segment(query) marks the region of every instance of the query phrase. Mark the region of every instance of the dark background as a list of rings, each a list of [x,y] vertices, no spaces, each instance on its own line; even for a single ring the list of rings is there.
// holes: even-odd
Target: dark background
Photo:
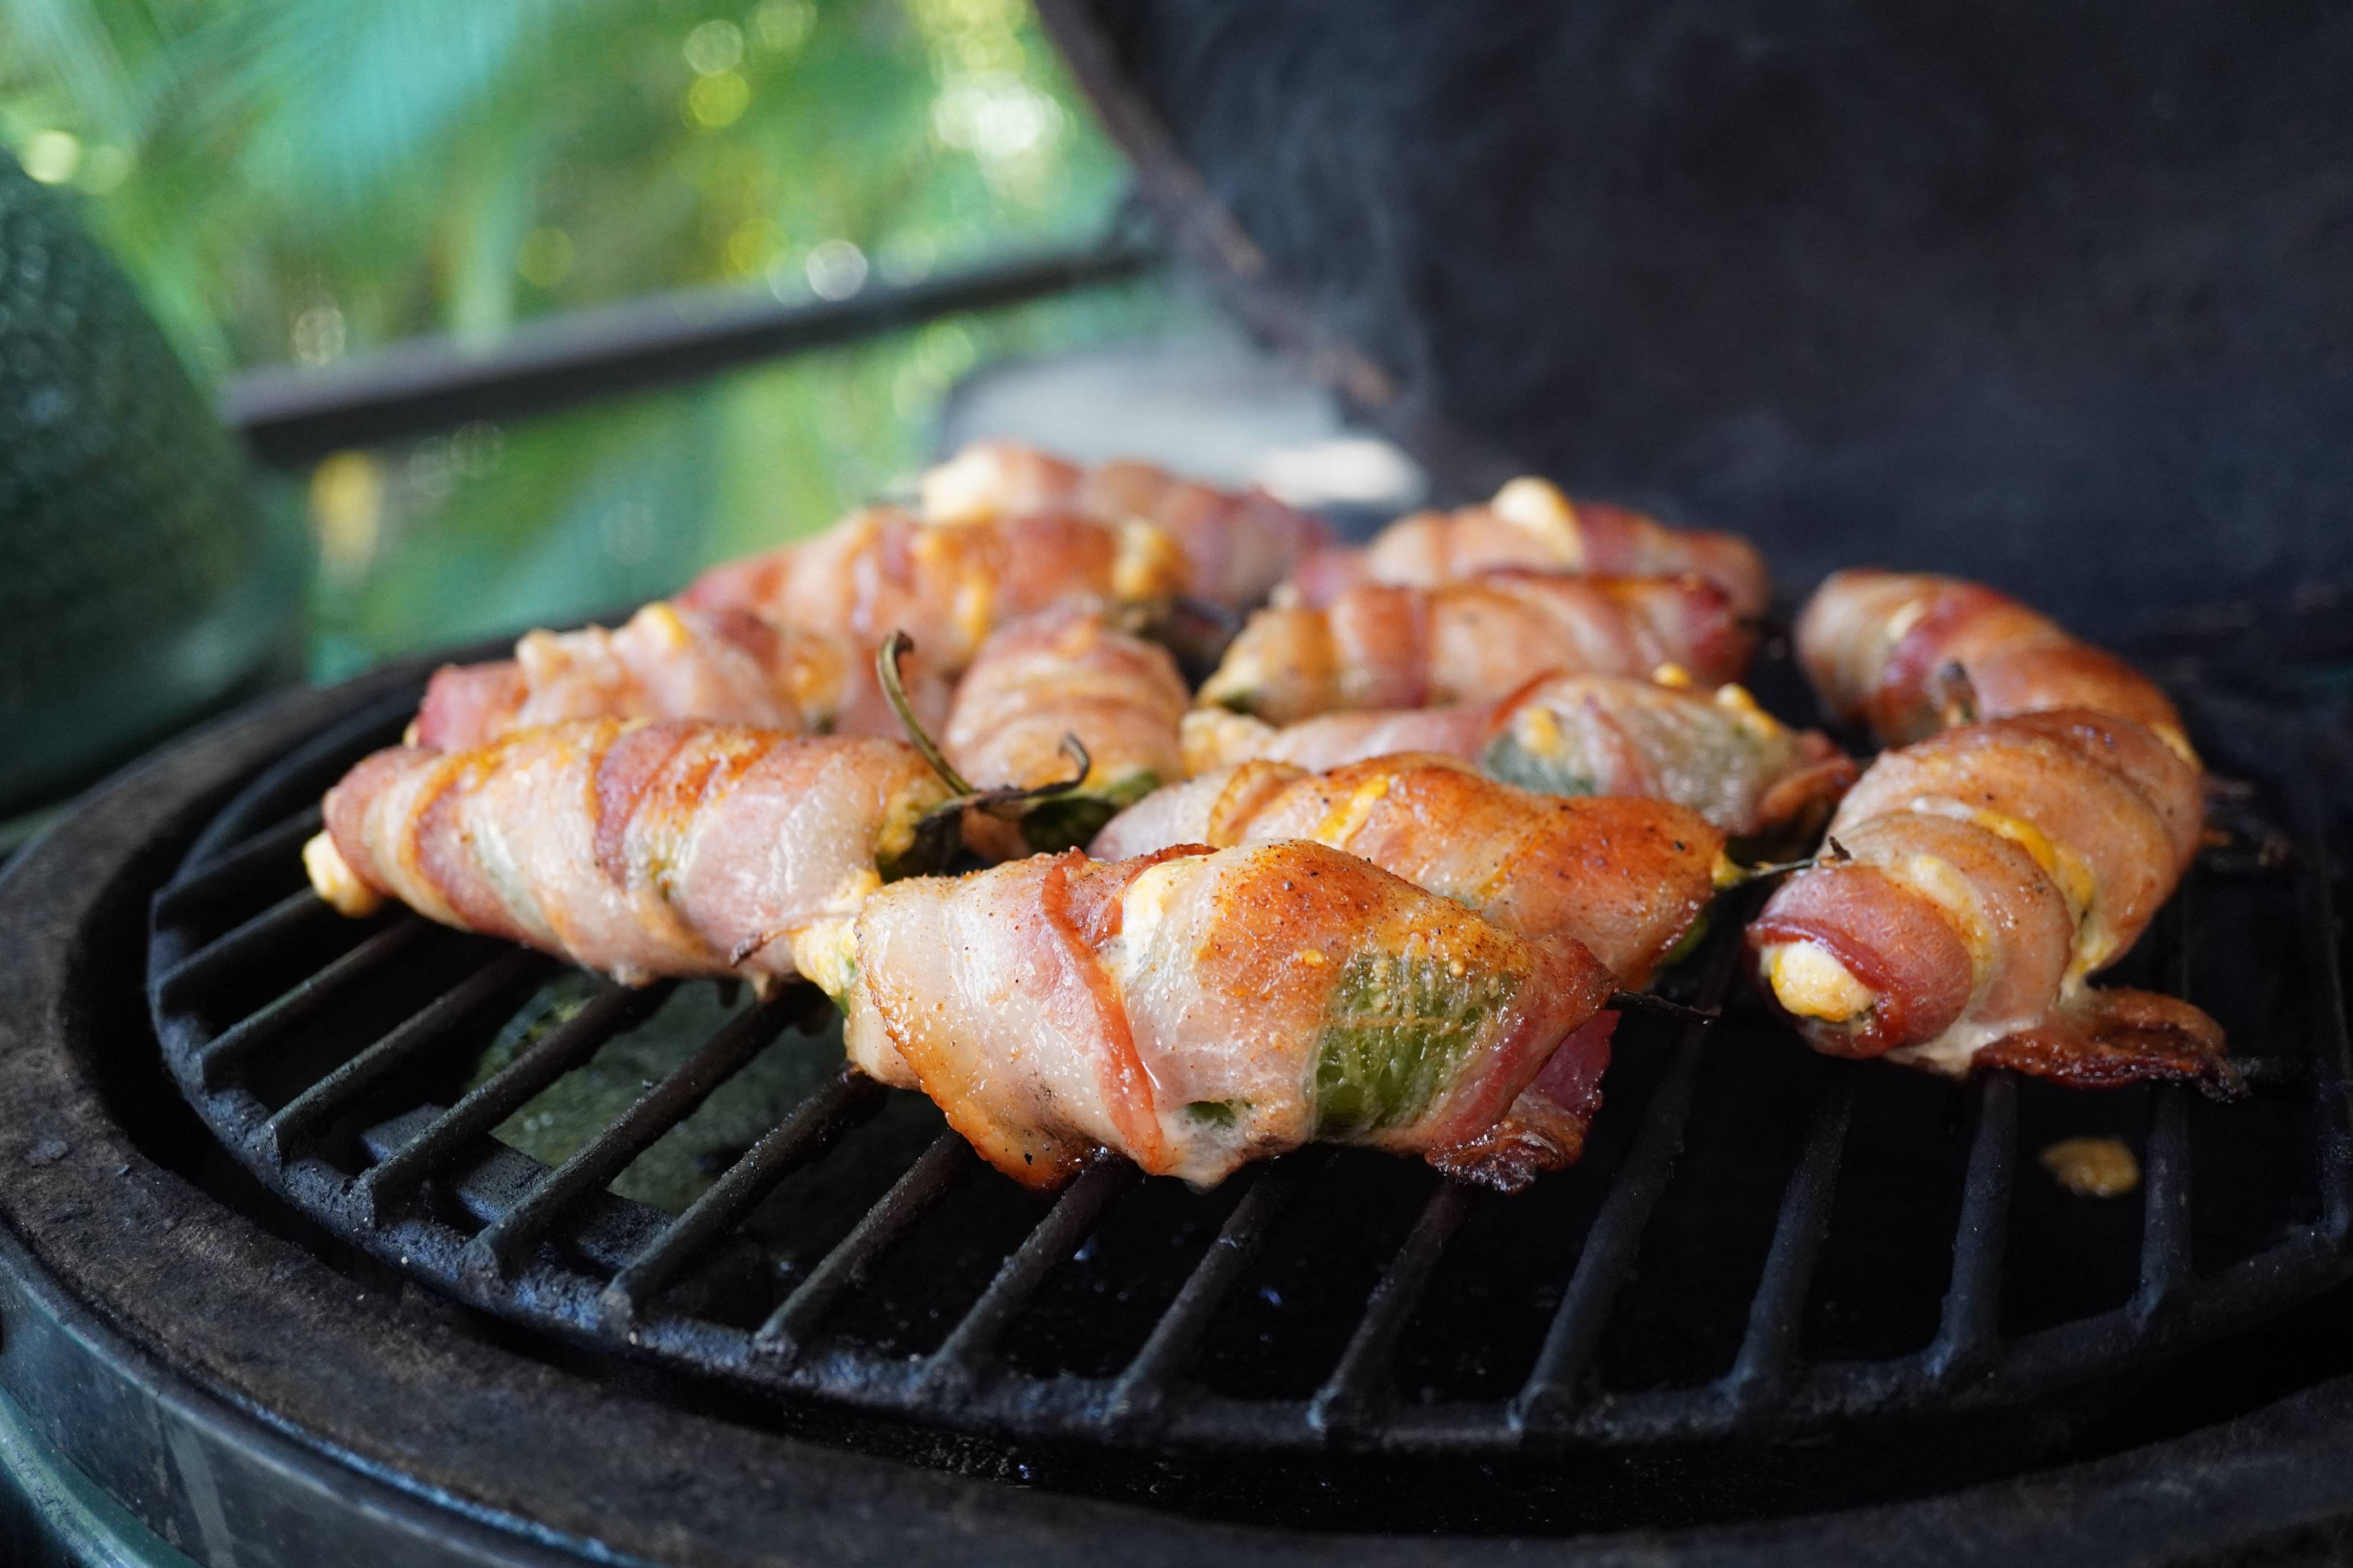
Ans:
[[[2353,13],[2342,5],[1799,3],[1345,0],[1094,0],[1092,12],[1211,190],[1266,255],[1270,285],[1364,351],[1402,387],[1385,416],[1462,493],[1525,467],[1683,521],[1750,531],[1791,583],[1850,563],[1927,566],[1993,580],[2110,638],[2173,628],[2188,605],[2221,622],[2325,605],[2353,577]]]

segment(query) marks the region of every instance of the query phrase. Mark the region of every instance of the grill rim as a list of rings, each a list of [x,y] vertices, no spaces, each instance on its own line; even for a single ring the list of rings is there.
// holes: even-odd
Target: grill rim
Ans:
[[[571,1522],[616,1549],[661,1556],[664,1530],[682,1531],[706,1558],[723,1552],[708,1512],[678,1506],[706,1481],[769,1551],[716,1560],[791,1562],[813,1534],[854,1560],[943,1561],[987,1540],[1028,1561],[1096,1561],[1110,1529],[1140,1561],[1180,1562],[1211,1548],[1261,1561],[1487,1562],[1507,1539],[1539,1562],[1622,1563],[1626,1552],[1674,1551],[1695,1562],[1809,1563],[1841,1549],[1892,1562],[2078,1563],[2090,1548],[2121,1557],[2180,1556],[2291,1532],[2353,1530],[2353,1376],[2322,1381],[2218,1426],[2131,1450],[1926,1498],[1767,1522],[1575,1536],[1390,1538],[1334,1533],[1305,1540],[1276,1530],[1214,1524],[1097,1498],[1015,1490],[679,1410],[453,1332],[450,1317],[352,1300],[351,1278],[152,1161],[101,1100],[92,1068],[100,1053],[156,1047],[135,1005],[128,1038],[98,1028],[90,1000],[138,965],[145,902],[166,849],[265,761],[359,702],[420,677],[421,664],[255,705],[117,776],[0,874],[0,920],[22,939],[0,945],[0,988],[15,1045],[0,1058],[1,1158],[0,1215],[11,1234],[0,1257],[12,1306],[0,1309],[0,1380],[50,1440],[96,1477],[126,1434],[144,1445],[121,1473],[169,1478],[164,1495],[120,1494],[159,1531],[194,1519],[184,1477],[151,1424],[93,1431],[87,1407],[49,1398],[45,1369],[27,1356],[46,1301],[88,1331],[67,1336],[82,1378],[120,1379],[134,1367],[165,1395],[213,1402],[230,1458],[278,1444],[345,1498],[380,1486],[387,1513],[443,1539],[450,1500],[488,1512],[500,1488],[543,1531]],[[361,1421],[333,1363],[355,1354],[440,1357],[461,1365],[482,1387],[529,1390],[545,1418],[514,1426],[519,1442],[486,1445],[475,1468],[452,1476],[448,1437],[426,1399],[392,1400],[378,1422]],[[628,1444],[705,1451],[712,1475],[666,1473],[636,1506],[620,1506],[609,1446],[575,1473],[547,1462],[548,1444],[606,1429],[620,1409]],[[127,1221],[173,1219],[172,1290],[153,1291],[153,1229],[131,1240]],[[194,1331],[241,1314],[269,1326],[274,1354]],[[131,1178],[100,1227],[79,1224],[120,1166]],[[301,1312],[253,1287],[262,1263],[310,1302]],[[43,1164],[24,1158],[43,1136],[69,1138],[69,1154]],[[509,1561],[540,1561],[528,1540],[501,1540]],[[111,905],[114,947],[100,937]]]

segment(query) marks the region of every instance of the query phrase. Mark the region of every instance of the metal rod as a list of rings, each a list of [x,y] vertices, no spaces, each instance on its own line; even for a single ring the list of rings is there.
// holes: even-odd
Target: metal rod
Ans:
[[[331,1072],[273,1114],[258,1131],[263,1149],[275,1158],[283,1159],[293,1139],[347,1108],[384,1078],[441,1045],[466,1022],[491,1002],[544,973],[551,962],[543,955],[525,949],[502,953]]]
[[[1951,1274],[1936,1335],[1923,1357],[1925,1369],[1940,1385],[1960,1381],[1974,1373],[1996,1348],[2017,1135],[2017,1082],[2012,1073],[1999,1070],[1987,1074],[1979,1089],[1977,1124],[1966,1167],[1962,1205],[1955,1237]]]
[[[1856,1090],[1856,1071],[1852,1062],[1833,1061],[1829,1067],[1814,1106],[1807,1141],[1785,1190],[1770,1247],[1750,1309],[1744,1339],[1724,1386],[1740,1403],[1757,1405],[1784,1393],[1792,1376],[1801,1342],[1807,1295],[1828,1227]]]
[[[2305,856],[2300,879],[2302,917],[2297,923],[2317,1005],[2312,1052],[2314,1103],[2324,1233],[2337,1245],[2353,1236],[2353,1032],[2349,1032],[2341,963],[2327,805],[2316,781],[2321,773],[2307,751],[2293,794]]]
[[[805,999],[790,992],[744,1011],[718,1030],[693,1056],[670,1073],[467,1245],[460,1268],[480,1288],[501,1279],[575,1205],[606,1186],[648,1148],[695,1110],[708,1096],[774,1040],[798,1012]]]
[[[177,924],[196,910],[211,905],[228,893],[238,890],[269,871],[288,869],[296,865],[295,852],[322,827],[321,808],[314,805],[248,839],[174,880],[157,894],[152,910],[157,924]]]
[[[417,1188],[434,1171],[479,1137],[484,1136],[548,1086],[592,1057],[603,1045],[650,1016],[673,993],[675,983],[659,982],[643,987],[615,986],[596,995],[580,1012],[522,1050],[505,1067],[468,1093],[394,1153],[362,1173],[353,1186],[353,1201],[364,1224],[381,1225],[390,1207]]]
[[[2172,1308],[2191,1280],[2190,1178],[2186,1093],[2179,1084],[2159,1084],[2153,1089],[2143,1176],[2144,1216],[2138,1281],[2130,1309],[2135,1318],[2147,1324]]]
[[[1100,1150],[999,1269],[988,1287],[930,1358],[927,1370],[934,1379],[949,1379],[968,1372],[993,1350],[1002,1333],[1053,1271],[1072,1253],[1113,1200],[1139,1178],[1137,1169],[1124,1157]]]
[[[1356,1330],[1330,1375],[1309,1403],[1309,1424],[1344,1440],[1360,1433],[1376,1419],[1386,1391],[1396,1345],[1419,1302],[1440,1257],[1469,1209],[1474,1194],[1472,1187],[1443,1180],[1424,1206],[1411,1232],[1372,1293]]]
[[[188,989],[225,970],[271,953],[309,929],[352,924],[305,886],[187,955],[153,979],[153,994],[164,1007],[174,1010],[185,1005]]]
[[[928,1212],[976,1158],[964,1137],[952,1131],[942,1134],[767,1319],[754,1338],[754,1350],[787,1365],[799,1352],[842,1294],[863,1284],[875,1262],[924,1214]]]
[[[847,1067],[805,1100],[777,1126],[765,1134],[612,1279],[599,1300],[607,1327],[626,1331],[645,1301],[674,1279],[701,1253],[723,1237],[791,1173],[824,1152],[842,1132],[875,1113],[885,1099],[882,1085]]]
[[[1256,1177],[1134,1359],[1118,1377],[1103,1405],[1105,1421],[1117,1424],[1147,1416],[1165,1400],[1170,1384],[1183,1372],[1218,1310],[1261,1249],[1312,1172],[1309,1160],[1296,1157],[1278,1161]]]
[[[420,917],[410,916],[379,931],[286,993],[216,1036],[195,1058],[198,1081],[206,1090],[218,1088],[233,1071],[242,1068],[261,1047],[281,1037],[286,1031],[407,952],[438,928]]]
[[[1530,1375],[1510,1405],[1509,1417],[1514,1427],[1544,1429],[1564,1422],[1576,1405],[1578,1384],[1597,1349],[1610,1310],[1633,1265],[1641,1237],[1680,1153],[1698,1066],[1710,1025],[1696,1020],[1683,1024],[1665,1072],[1645,1108],[1644,1125],[1598,1213]],[[1704,1009],[1719,1008],[1743,949],[1738,936],[1742,921],[1727,921],[1725,931],[1714,939],[1697,1002]]]
[[[869,337],[954,312],[993,308],[1142,275],[1164,260],[1158,247],[1116,237],[1085,247],[995,262],[904,286],[870,288],[845,300],[787,304],[751,292],[670,295],[526,323],[487,350],[473,350],[446,339],[417,339],[329,369],[269,368],[232,380],[222,399],[222,413],[263,462],[299,468],[336,450],[383,444],[476,421],[528,417],[604,398],[693,381],[741,365]]]

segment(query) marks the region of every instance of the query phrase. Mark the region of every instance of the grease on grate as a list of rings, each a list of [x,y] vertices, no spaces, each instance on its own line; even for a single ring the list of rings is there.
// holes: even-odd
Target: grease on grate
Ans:
[[[2118,1138],[2084,1136],[2061,1140],[2043,1148],[2038,1159],[2062,1188],[2077,1196],[2108,1198],[2125,1195],[2138,1187],[2141,1171],[2130,1147]]]

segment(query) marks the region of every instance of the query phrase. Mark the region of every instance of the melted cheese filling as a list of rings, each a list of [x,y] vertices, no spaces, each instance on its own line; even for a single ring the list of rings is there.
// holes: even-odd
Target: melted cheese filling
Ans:
[[[1345,848],[1349,841],[1363,826],[1374,809],[1389,794],[1393,782],[1392,775],[1381,775],[1366,781],[1342,801],[1335,805],[1318,824],[1313,837],[1317,840],[1337,848]]]
[[[340,913],[352,918],[364,918],[383,907],[385,898],[361,881],[340,853],[330,835],[322,831],[306,842],[301,856],[312,886],[319,897]]]
[[[1525,750],[1547,760],[1557,760],[1567,751],[1567,737],[1556,715],[1548,710],[1529,705],[1519,711],[1514,723],[1514,737]]]
[[[839,912],[820,917],[784,934],[797,970],[841,1005],[855,980],[857,950],[856,927],[858,913],[866,899],[882,884],[879,873],[871,868],[860,868],[847,875],[826,900],[828,907]]]
[[[855,979],[857,949],[855,915],[820,919],[788,933],[786,939],[796,969],[839,1003],[847,996]]]
[[[1217,707],[1187,711],[1180,724],[1180,744],[1188,775],[1198,776],[1225,765],[1261,755],[1276,734],[1275,727],[1253,717]]]
[[[1496,516],[1542,540],[1565,570],[1577,571],[1585,567],[1585,552],[1573,505],[1556,486],[1540,478],[1524,477],[1508,481],[1491,500],[1490,509]]]
[[[1767,981],[1781,1005],[1793,1014],[1833,1023],[1848,1022],[1866,1013],[1876,1003],[1876,994],[1858,980],[1835,955],[1816,942],[1804,941],[1774,944],[1765,950],[1764,962]]]
[[[1103,963],[1124,994],[1141,974],[1142,964],[1183,876],[1193,868],[1191,860],[1180,858],[1155,865],[1137,875],[1122,895],[1121,931],[1102,952]]]
[[[1113,593],[1123,601],[1150,600],[1183,591],[1189,585],[1191,562],[1178,543],[1162,528],[1142,518],[1129,517],[1116,524],[1117,551],[1113,570]]]
[[[2079,857],[2061,847],[2032,823],[2014,816],[1945,798],[1924,797],[1911,802],[1912,809],[1967,821],[2017,846],[2031,857],[2063,896],[2076,929],[2069,972],[2071,979],[2088,973],[2114,956],[2114,935],[2096,906],[2096,879],[2090,867]]]

